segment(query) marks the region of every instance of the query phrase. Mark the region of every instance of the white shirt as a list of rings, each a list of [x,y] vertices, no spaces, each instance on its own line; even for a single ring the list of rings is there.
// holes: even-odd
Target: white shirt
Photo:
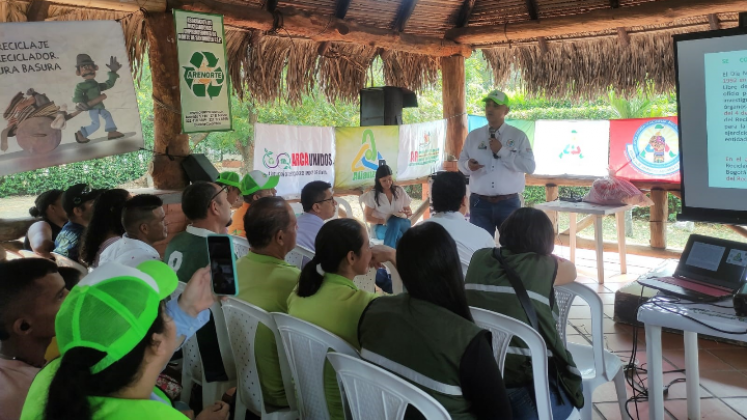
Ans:
[[[127,266],[133,267],[137,267],[140,263],[151,260],[162,260],[157,250],[141,240],[130,238],[125,234],[122,238],[106,248],[100,257],[99,264],[103,264],[107,262],[114,261]]]
[[[481,127],[469,133],[466,139],[458,161],[459,169],[465,174],[470,175],[469,186],[471,193],[488,196],[506,195],[524,192],[525,182],[525,173],[532,174],[535,169],[535,162],[530,143],[525,133],[514,127],[505,123],[496,131],[496,137],[503,146],[497,154],[498,160],[494,157],[489,145],[490,135],[488,126]],[[467,163],[470,159],[474,159],[484,167],[474,171],[470,171]]]
[[[435,213],[431,218],[418,223],[418,225],[425,223],[432,222],[440,224],[450,235],[457,245],[457,249],[464,273],[466,275],[467,268],[475,251],[480,249],[496,247],[495,239],[484,229],[470,223],[465,218],[460,212],[446,212],[442,213]]]
[[[402,187],[396,186],[396,198],[393,197],[391,204],[385,194],[380,194],[379,199],[379,204],[377,205],[375,201],[376,190],[372,190],[362,195],[360,201],[365,205],[373,209],[373,216],[379,218],[386,220],[393,214],[403,212],[405,207],[410,206],[412,200],[410,198]]]

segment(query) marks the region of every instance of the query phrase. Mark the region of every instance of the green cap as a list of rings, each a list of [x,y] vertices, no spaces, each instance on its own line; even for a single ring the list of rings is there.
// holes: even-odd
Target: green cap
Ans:
[[[497,90],[493,90],[483,99],[484,103],[490,100],[499,105],[504,105],[509,106],[510,102],[510,98],[504,92]]]
[[[235,187],[241,189],[241,178],[239,174],[235,172],[225,171],[220,173],[216,183],[223,185]]]
[[[68,350],[78,347],[87,347],[107,354],[90,369],[92,374],[99,373],[132,351],[144,338],[158,315],[160,302],[174,292],[178,284],[177,276],[171,268],[161,261],[153,260],[142,263],[135,269],[113,262],[104,264],[85,277],[72,289],[60,308],[55,320],[55,330],[60,353],[63,357]]]
[[[249,195],[261,190],[268,190],[274,188],[278,185],[279,179],[279,175],[270,176],[258,170],[254,170],[245,175],[241,182],[241,187],[242,195]]]

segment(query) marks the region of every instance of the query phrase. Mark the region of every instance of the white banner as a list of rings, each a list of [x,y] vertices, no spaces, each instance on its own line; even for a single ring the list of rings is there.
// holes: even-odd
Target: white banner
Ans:
[[[604,176],[608,174],[609,134],[610,124],[608,120],[585,121],[575,120],[538,120],[536,124],[533,151],[536,163],[535,175],[573,175]]]
[[[63,22],[0,23],[0,110],[4,110],[4,121],[0,121],[0,175],[4,175],[132,151],[144,146],[138,108],[121,25],[115,21],[72,21]]]
[[[401,125],[399,129],[399,144],[398,167],[396,179],[400,181],[412,180],[430,175],[441,168],[444,157],[444,150],[446,135],[446,120],[440,120],[425,123]]]
[[[278,195],[300,195],[302,188],[309,182],[319,180],[334,184],[334,162],[335,156],[334,137],[335,127],[313,127],[263,124],[254,124],[255,140],[254,169],[263,171],[269,175],[280,175],[280,180],[277,189]]]

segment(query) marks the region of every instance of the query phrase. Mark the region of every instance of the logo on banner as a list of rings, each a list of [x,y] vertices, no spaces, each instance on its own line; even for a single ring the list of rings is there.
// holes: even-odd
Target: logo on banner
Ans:
[[[644,174],[654,176],[666,176],[676,174],[679,170],[678,130],[676,124],[668,120],[653,120],[645,123],[636,131],[631,144],[626,144],[625,151],[628,160],[635,169]]]
[[[184,77],[187,84],[194,95],[201,98],[207,96],[211,99],[219,95],[223,87],[225,79],[225,74],[223,70],[219,65],[219,59],[213,54],[209,52],[194,52],[189,62],[193,66],[184,66],[185,73]]]
[[[378,168],[378,160],[384,160],[383,156],[377,150],[373,131],[368,129],[363,132],[361,147],[352,162],[351,169],[354,181],[375,178],[375,172]]]
[[[583,159],[583,155],[579,143],[578,138],[578,134],[576,130],[572,130],[570,139],[561,152],[558,158],[562,159],[565,157]]]
[[[418,142],[418,150],[410,152],[410,157],[409,166],[414,166],[429,165],[438,161],[440,150],[436,147],[434,138],[431,132],[425,132],[422,139]]]
[[[322,166],[333,166],[333,162],[331,153],[310,153],[302,152],[289,154],[285,152],[281,153],[274,157],[274,152],[266,149],[263,158],[263,164],[266,169],[288,170],[299,167]]]
[[[283,170],[292,169],[291,160],[289,154],[284,152],[279,154],[275,157],[273,157],[274,152],[269,150],[265,149],[265,153],[262,160],[263,164],[266,169],[276,169]]]

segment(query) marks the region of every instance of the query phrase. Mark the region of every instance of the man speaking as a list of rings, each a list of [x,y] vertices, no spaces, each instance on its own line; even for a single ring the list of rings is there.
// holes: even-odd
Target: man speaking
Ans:
[[[470,199],[470,221],[495,236],[495,231],[512,212],[521,207],[520,195],[525,189],[525,174],[532,174],[535,169],[535,162],[530,143],[524,132],[505,123],[505,118],[509,111],[509,97],[501,91],[493,90],[485,99],[485,114],[489,125],[473,130],[467,137],[458,161],[459,169],[465,174],[469,175]]]

